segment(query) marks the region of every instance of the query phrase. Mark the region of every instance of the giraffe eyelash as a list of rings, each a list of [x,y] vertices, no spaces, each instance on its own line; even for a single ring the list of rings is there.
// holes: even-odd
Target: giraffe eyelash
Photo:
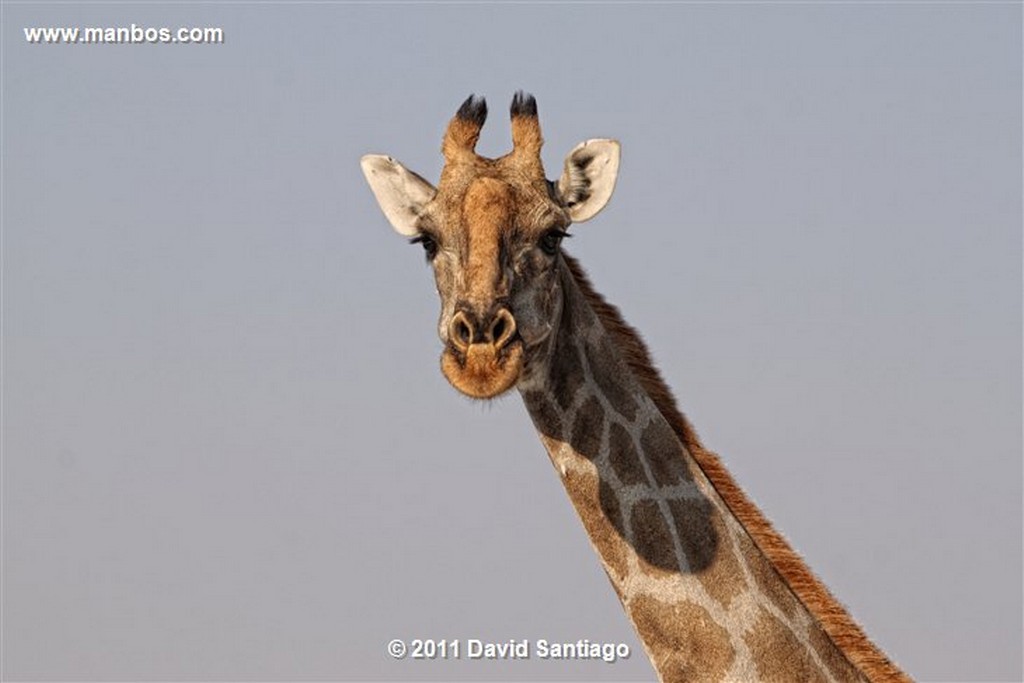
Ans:
[[[542,251],[550,256],[554,256],[557,252],[562,240],[567,237],[571,237],[571,235],[565,231],[557,228],[553,228],[544,233],[539,242],[539,246]]]
[[[415,237],[414,237],[409,240],[409,244],[420,244],[423,246],[428,261],[432,261],[436,255],[438,250],[438,245],[436,239],[432,236],[426,233],[421,233]]]

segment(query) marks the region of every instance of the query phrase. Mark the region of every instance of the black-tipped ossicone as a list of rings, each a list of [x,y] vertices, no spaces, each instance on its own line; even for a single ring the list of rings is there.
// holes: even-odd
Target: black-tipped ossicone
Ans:
[[[471,94],[463,103],[457,112],[457,117],[465,121],[470,122],[478,126],[483,126],[488,112],[485,98]]]
[[[523,116],[529,116],[536,117],[538,113],[536,99],[531,95],[520,90],[514,94],[510,108],[510,113],[512,117]]]

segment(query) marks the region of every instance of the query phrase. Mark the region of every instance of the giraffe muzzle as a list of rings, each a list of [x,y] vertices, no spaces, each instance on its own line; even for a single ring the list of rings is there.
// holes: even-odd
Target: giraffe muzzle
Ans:
[[[518,334],[514,317],[506,307],[502,306],[485,316],[476,316],[469,308],[460,308],[453,316],[449,325],[448,344],[441,358],[442,371],[451,384],[459,391],[471,397],[483,399],[492,398],[510,389],[518,379],[523,365],[523,346]]]

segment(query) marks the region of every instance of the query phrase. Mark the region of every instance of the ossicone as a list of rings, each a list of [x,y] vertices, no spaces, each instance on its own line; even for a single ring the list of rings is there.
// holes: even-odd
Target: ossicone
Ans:
[[[511,123],[513,144],[512,156],[519,165],[540,167],[541,163],[540,153],[543,142],[539,121],[536,99],[531,95],[520,90],[515,93],[510,106]]]
[[[445,158],[450,161],[462,158],[472,158],[476,156],[475,149],[482,128],[487,116],[487,107],[485,98],[471,94],[462,104],[448,125],[442,145],[442,152]]]

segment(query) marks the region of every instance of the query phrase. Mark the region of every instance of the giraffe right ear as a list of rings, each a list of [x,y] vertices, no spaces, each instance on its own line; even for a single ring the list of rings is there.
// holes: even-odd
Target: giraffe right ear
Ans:
[[[620,145],[616,140],[606,139],[592,139],[579,144],[570,152],[565,161],[563,173],[557,184],[558,191],[567,208],[573,222],[583,222],[593,217],[604,208],[611,196],[616,182],[620,157]]]
[[[385,216],[398,233],[409,237],[418,235],[417,220],[426,205],[437,193],[433,185],[392,158],[385,155],[364,155],[361,160],[361,168]]]

